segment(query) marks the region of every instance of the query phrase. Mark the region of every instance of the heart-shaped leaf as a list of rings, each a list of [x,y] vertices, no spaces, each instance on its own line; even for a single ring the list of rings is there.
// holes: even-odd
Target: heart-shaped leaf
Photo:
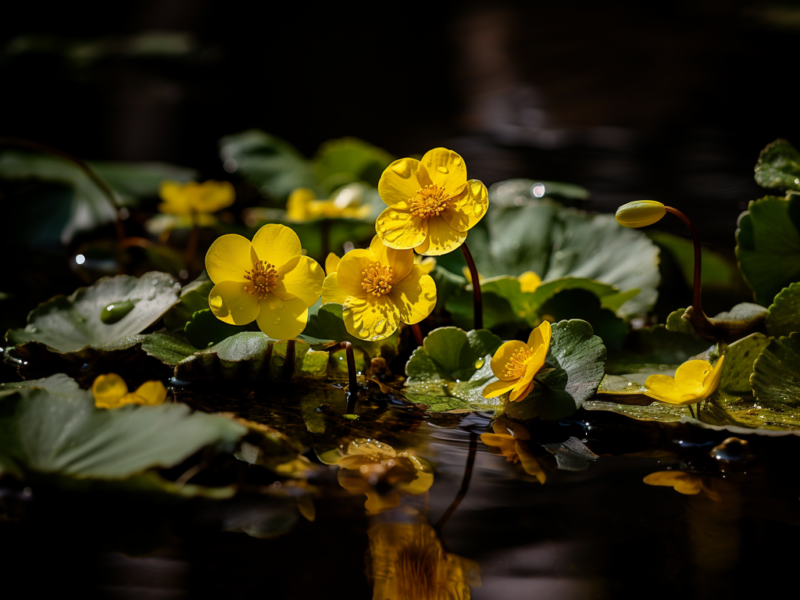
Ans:
[[[767,146],[762,150],[755,168],[755,179],[758,184],[766,188],[785,190],[800,190],[800,154],[787,140],[779,139]]]
[[[775,337],[787,336],[795,332],[800,332],[800,282],[796,282],[785,288],[775,296],[774,302],[769,308],[768,314],[766,318],[766,327],[769,335]]]

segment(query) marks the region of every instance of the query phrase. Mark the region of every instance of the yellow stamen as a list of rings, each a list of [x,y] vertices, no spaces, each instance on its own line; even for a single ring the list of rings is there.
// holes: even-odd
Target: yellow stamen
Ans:
[[[245,271],[245,278],[251,282],[245,286],[245,292],[252,296],[255,295],[261,300],[265,299],[271,290],[275,288],[278,282],[278,275],[274,265],[264,262],[253,263],[253,269]]]
[[[517,379],[521,377],[525,374],[527,364],[534,355],[534,351],[527,347],[523,348],[519,348],[513,353],[505,367],[503,375],[508,379]]]
[[[382,263],[375,262],[362,272],[362,289],[375,296],[379,297],[391,293],[393,280],[395,274],[393,268],[380,264]]]
[[[439,216],[449,206],[451,199],[444,190],[435,185],[425,185],[424,188],[418,190],[415,197],[411,198],[409,202],[411,212],[416,216],[427,219],[435,216]]]

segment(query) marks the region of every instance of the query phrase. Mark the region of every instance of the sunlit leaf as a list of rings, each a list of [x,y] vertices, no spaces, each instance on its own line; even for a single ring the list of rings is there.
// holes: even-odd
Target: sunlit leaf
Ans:
[[[766,327],[769,335],[775,337],[787,336],[795,332],[800,332],[800,282],[789,285],[777,294],[772,305],[769,307],[769,311],[766,320]]]
[[[778,404],[787,409],[791,408],[800,412],[800,334],[792,334],[791,336],[772,339],[756,360],[751,380],[752,388],[756,398],[761,402]]]
[[[800,190],[800,154],[787,140],[779,139],[767,146],[762,150],[755,168],[755,179],[758,184],[766,188],[785,190]]]
[[[370,357],[382,356],[388,359],[396,355],[400,332],[396,332],[387,338],[376,342],[368,342],[352,336],[347,332],[342,315],[342,306],[334,303],[328,303],[321,306],[316,314],[310,316],[308,325],[305,330],[305,334],[318,339],[333,340],[339,342],[350,341],[354,347],[362,350]]]
[[[376,187],[383,171],[394,159],[389,153],[362,140],[356,138],[348,137],[328,141],[321,145],[314,158],[313,165],[314,174],[323,191],[329,193],[337,188],[352,182],[361,181]]]

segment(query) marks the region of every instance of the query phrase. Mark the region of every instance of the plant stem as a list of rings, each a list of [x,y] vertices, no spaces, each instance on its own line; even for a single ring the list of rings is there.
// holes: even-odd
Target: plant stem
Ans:
[[[473,288],[474,329],[483,329],[482,299],[479,277],[475,263],[466,242],[461,245],[461,249],[467,263],[471,276]]]
[[[349,384],[346,392],[347,404],[346,414],[354,414],[355,406],[358,394],[358,388],[354,352],[352,343],[346,341],[339,344],[339,348],[345,349],[346,353],[348,369],[348,376]]]
[[[434,527],[437,532],[440,532],[466,495],[468,491],[474,465],[477,448],[477,434],[470,431],[470,439],[467,460],[461,486],[456,496],[453,501]]]
[[[692,417],[696,419],[696,417],[695,413],[691,404],[689,404],[688,407],[692,416]]]
[[[416,342],[418,346],[423,346],[423,337],[421,329],[418,323],[411,326]]]
[[[81,159],[64,151],[36,142],[22,138],[0,137],[0,145],[21,147],[38,152],[55,156],[62,158],[71,162],[83,171],[87,176],[100,190],[109,202],[114,210],[116,216],[115,225],[116,235],[120,243],[125,239],[124,227],[120,215],[120,207],[117,201],[115,193],[101,177],[85,162]]]

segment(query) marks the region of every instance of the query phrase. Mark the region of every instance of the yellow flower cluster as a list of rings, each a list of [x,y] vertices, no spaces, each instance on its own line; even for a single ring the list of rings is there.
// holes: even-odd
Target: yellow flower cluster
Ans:
[[[233,185],[225,180],[221,182],[210,180],[203,183],[192,182],[182,183],[171,181],[163,181],[160,186],[160,196],[163,201],[158,207],[160,212],[167,214],[182,216],[193,216],[209,215],[233,204],[235,197],[235,191]]]
[[[92,390],[95,401],[95,405],[99,408],[112,409],[131,404],[152,405],[159,405],[165,401],[167,394],[166,387],[159,381],[149,381],[144,383],[134,392],[129,392],[127,385],[121,377],[113,372],[105,375],[98,376],[93,383]]]

